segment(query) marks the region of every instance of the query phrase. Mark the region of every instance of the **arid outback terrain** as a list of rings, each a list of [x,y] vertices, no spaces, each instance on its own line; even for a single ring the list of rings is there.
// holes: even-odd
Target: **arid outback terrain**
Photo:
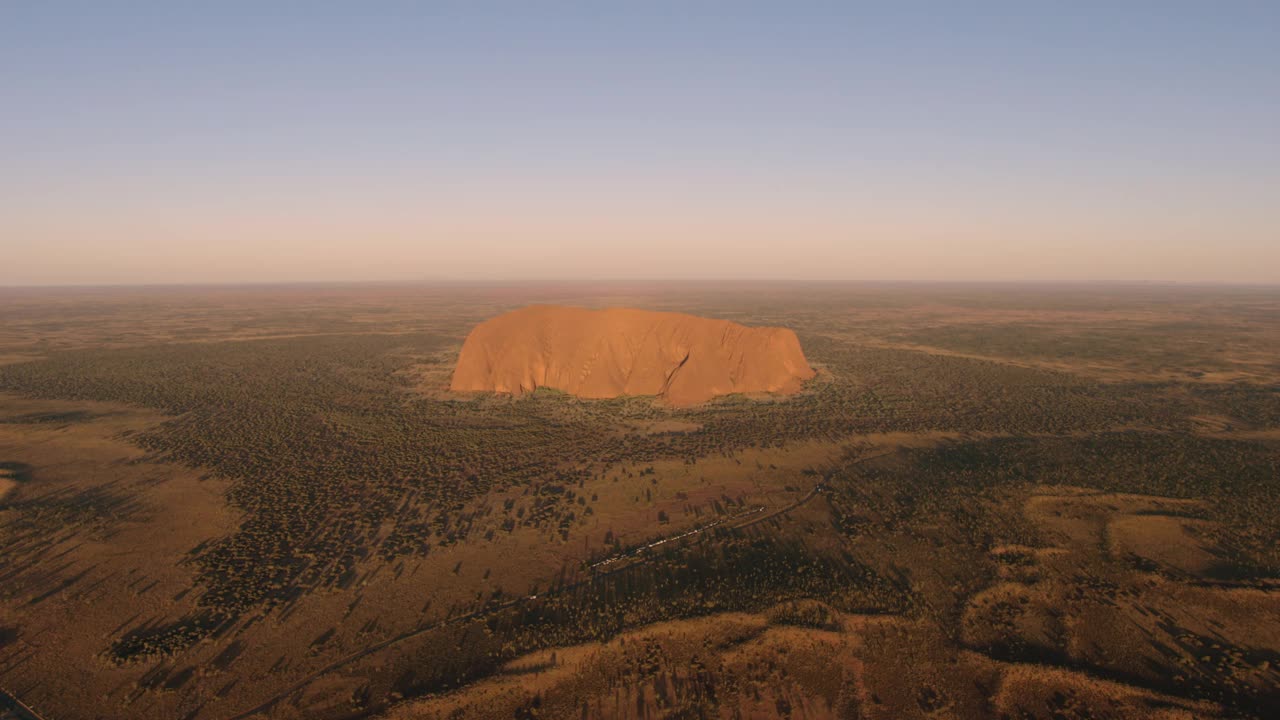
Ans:
[[[164,289],[0,290],[0,686],[50,720],[81,718],[748,718],[1271,718],[1280,716],[1280,288],[640,285],[603,287],[319,286]],[[642,308],[793,330],[815,375],[790,396],[726,395],[688,406],[648,397],[584,399],[546,388],[515,396],[449,391],[463,339],[482,321],[532,304]]]

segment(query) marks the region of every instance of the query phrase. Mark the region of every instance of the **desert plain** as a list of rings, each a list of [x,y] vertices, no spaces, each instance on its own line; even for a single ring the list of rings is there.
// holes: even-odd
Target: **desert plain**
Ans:
[[[1280,712],[1280,289],[1252,286],[635,284],[619,285],[338,285],[0,289],[0,688],[46,718],[266,718],[1269,718]],[[811,372],[784,393],[733,393],[675,403],[643,393],[589,398],[545,386],[520,393],[459,392],[451,386],[464,340],[486,320],[533,305],[658,310],[793,332]]]

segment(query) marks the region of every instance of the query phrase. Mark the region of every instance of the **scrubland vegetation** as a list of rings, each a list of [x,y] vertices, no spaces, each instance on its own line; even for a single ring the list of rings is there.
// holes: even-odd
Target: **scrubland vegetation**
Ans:
[[[734,397],[675,411],[639,397],[586,402],[552,391],[521,398],[448,396],[441,384],[467,324],[494,304],[451,302],[407,317],[402,300],[359,299],[361,322],[341,318],[351,298],[330,299],[312,314],[285,303],[242,322],[205,308],[149,322],[146,309],[66,316],[53,329],[35,301],[19,306],[0,354],[0,471],[11,489],[0,499],[0,571],[12,586],[0,674],[21,666],[23,614],[79,587],[73,558],[165,509],[142,503],[123,482],[41,490],[44,467],[24,459],[22,437],[68,436],[111,417],[104,407],[139,408],[159,414],[113,437],[142,454],[137,461],[189,469],[223,484],[234,527],[186,547],[182,568],[191,575],[178,614],[118,618],[87,660],[131,680],[103,690],[122,716],[230,717],[251,710],[336,717],[383,712],[397,701],[396,717],[533,717],[540,709],[572,707],[575,715],[692,717],[769,706],[769,715],[903,717],[951,709],[960,716],[1086,717],[1103,713],[1098,696],[1129,710],[1188,702],[1195,713],[1265,717],[1280,702],[1280,297],[1098,297],[834,290],[786,295],[654,297],[735,320],[795,327],[818,376],[799,396],[780,400]],[[667,648],[643,663],[612,645],[656,623],[683,622],[689,637],[711,638],[729,617],[752,630],[719,646],[708,638],[694,676],[676,667],[683,654]],[[597,652],[630,658],[608,677],[542,653]],[[241,657],[257,644],[279,648],[276,664]],[[136,328],[136,336],[96,337],[103,325]],[[805,663],[835,663],[839,672],[806,674]],[[896,657],[916,657],[910,672],[894,675]],[[608,697],[626,697],[628,712],[607,711]],[[36,328],[58,333],[58,343],[38,343]]]

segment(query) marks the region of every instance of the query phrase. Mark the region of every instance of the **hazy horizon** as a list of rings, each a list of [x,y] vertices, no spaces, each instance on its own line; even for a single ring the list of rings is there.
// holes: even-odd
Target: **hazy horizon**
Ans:
[[[15,291],[69,290],[104,291],[228,290],[349,289],[377,288],[404,289],[460,288],[482,290],[504,290],[526,288],[535,290],[600,291],[651,290],[669,286],[683,291],[692,287],[715,289],[769,288],[788,289],[806,287],[853,290],[870,288],[940,290],[948,289],[1071,290],[1098,288],[1121,290],[1162,289],[1280,290],[1280,282],[1256,281],[1210,281],[1052,280],[825,280],[745,277],[741,278],[631,278],[595,280],[588,278],[550,278],[498,278],[479,280],[432,278],[394,280],[338,280],[252,281],[142,282],[100,283],[0,284],[0,290]]]
[[[1275,4],[1087,3],[1054,9],[1010,3],[872,8],[663,3],[626,9],[579,5],[459,4],[354,6],[231,2],[208,8],[137,2],[106,4],[52,2],[0,9],[0,154],[6,161],[0,184],[0,286],[334,283],[508,283],[716,281],[1280,284],[1280,14]]]

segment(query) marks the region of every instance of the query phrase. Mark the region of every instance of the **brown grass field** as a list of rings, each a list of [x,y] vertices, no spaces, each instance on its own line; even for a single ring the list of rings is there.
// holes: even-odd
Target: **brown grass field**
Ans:
[[[51,719],[104,718],[219,720],[238,718],[1256,718],[1280,717],[1280,290],[1265,287],[634,285],[622,286],[318,286],[0,290],[0,686]],[[467,331],[484,318],[534,302],[670,310],[794,330],[818,376],[791,398],[724,397],[694,408],[671,408],[644,397],[589,401],[548,390],[517,398],[450,394],[451,367]]]

